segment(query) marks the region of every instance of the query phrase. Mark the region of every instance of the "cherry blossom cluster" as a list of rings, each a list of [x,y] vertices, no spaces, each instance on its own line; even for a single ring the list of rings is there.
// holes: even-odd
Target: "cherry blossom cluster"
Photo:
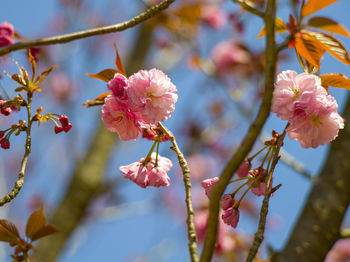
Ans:
[[[339,129],[344,128],[344,119],[337,113],[338,105],[333,96],[329,95],[325,89],[321,84],[321,79],[315,75],[304,73],[299,74],[294,71],[288,70],[280,73],[277,77],[271,111],[283,120],[288,120],[290,125],[287,129],[289,138],[299,141],[303,148],[315,148],[321,145],[327,144],[337,137]]]
[[[0,47],[2,47],[13,44],[13,38],[15,33],[13,25],[5,21],[6,22],[1,23],[0,26]]]
[[[130,179],[142,188],[149,186],[157,187],[170,185],[170,179],[166,173],[172,168],[172,161],[158,154],[159,143],[169,140],[169,137],[161,132],[157,124],[168,119],[174,111],[176,102],[178,98],[176,86],[170,80],[168,76],[158,69],[153,69],[149,70],[141,70],[128,78],[118,72],[107,84],[108,89],[112,91],[112,94],[106,97],[104,105],[102,107],[102,120],[107,129],[112,132],[116,132],[121,140],[136,140],[142,132],[142,137],[154,141],[153,145],[147,156],[129,165],[120,167],[120,171],[124,174],[124,178]],[[157,152],[153,151],[157,145]]]
[[[116,132],[121,140],[136,140],[141,134],[143,129],[155,127],[157,123],[167,120],[171,115],[175,108],[175,104],[178,98],[176,94],[177,90],[175,86],[170,80],[168,76],[158,69],[152,69],[150,70],[141,70],[128,78],[119,73],[115,74],[114,78],[108,82],[107,87],[112,91],[112,95],[110,95],[105,99],[105,103],[102,107],[102,120],[108,130],[112,132]]]

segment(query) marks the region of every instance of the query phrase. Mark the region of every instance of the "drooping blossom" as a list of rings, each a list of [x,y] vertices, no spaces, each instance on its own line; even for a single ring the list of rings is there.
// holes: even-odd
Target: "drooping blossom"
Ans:
[[[247,177],[248,175],[249,170],[251,169],[251,164],[250,162],[246,157],[236,172],[239,177],[242,178]]]
[[[336,138],[339,130],[344,128],[344,120],[337,112],[338,105],[335,99],[331,95],[321,97],[317,97],[306,102],[302,101],[295,103],[295,116],[290,121],[290,126],[287,128],[288,136],[292,139],[298,140],[303,148],[310,148],[308,147],[316,148],[320,145],[324,145],[327,144]]]
[[[225,13],[219,6],[215,5],[206,5],[201,8],[201,13],[202,17],[206,24],[207,24],[214,29],[220,29],[223,27],[224,27],[227,22],[227,18]]]
[[[205,193],[209,198],[210,196],[210,195],[216,182],[220,181],[218,177],[213,177],[215,178],[206,179],[201,182],[201,186],[205,189]]]
[[[10,147],[10,143],[8,139],[6,138],[2,138],[0,141],[0,146],[4,149],[9,149]]]
[[[277,117],[281,117],[282,120],[290,120],[294,115],[294,103],[298,101],[309,101],[312,97],[317,96],[326,96],[327,94],[326,90],[321,86],[321,80],[317,76],[310,74],[306,73],[298,74],[297,72],[290,70],[281,72],[277,77],[277,80],[275,84],[275,89],[273,94],[273,98],[271,110],[272,112],[276,113]]]
[[[65,115],[61,115],[59,119],[60,122],[62,126],[62,130],[67,133],[72,127],[72,125],[69,121],[68,117]]]
[[[229,40],[220,43],[216,45],[212,52],[211,57],[216,68],[216,70],[219,74],[224,73],[231,70],[235,65],[244,63],[248,63],[250,58],[249,54],[245,51],[238,47],[237,43],[233,40]]]
[[[172,162],[167,158],[158,155],[157,164],[156,163],[156,154],[157,153],[153,152],[149,161],[144,165],[145,158],[141,158],[140,160],[129,165],[120,167],[120,171],[124,174],[124,178],[127,178],[131,180],[144,189],[148,186],[160,187],[161,186],[170,186],[170,179],[166,173],[172,168]]]
[[[114,78],[108,82],[107,87],[108,89],[112,91],[113,95],[120,100],[123,101],[127,99],[126,89],[128,85],[128,79],[123,75],[119,73],[115,73]]]
[[[141,70],[128,78],[129,82],[127,90],[128,102],[129,107],[136,111],[139,111],[144,122],[148,124],[155,124],[159,121],[164,121],[168,119],[174,111],[176,102],[178,98],[177,93],[176,95],[177,90],[175,86],[171,81],[168,76],[158,69],[154,68],[148,71],[146,70]]]
[[[224,223],[228,225],[234,227],[232,228],[236,228],[239,221],[239,214],[240,216],[239,209],[237,208],[230,208],[225,210],[221,217]]]
[[[141,133],[141,127],[137,113],[133,112],[128,108],[118,103],[114,96],[110,95],[105,99],[105,103],[102,107],[102,120],[104,124],[109,131],[118,133],[120,140],[136,140]]]
[[[222,201],[221,206],[223,210],[226,210],[232,207],[234,203],[234,201],[231,194],[226,194],[222,197]]]

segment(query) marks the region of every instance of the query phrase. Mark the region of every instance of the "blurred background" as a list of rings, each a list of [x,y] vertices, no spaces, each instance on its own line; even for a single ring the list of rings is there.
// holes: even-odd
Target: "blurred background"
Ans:
[[[107,91],[106,83],[86,76],[114,66],[115,54],[113,43],[117,43],[119,52],[129,76],[141,69],[158,68],[167,73],[177,88],[179,97],[175,112],[165,124],[176,136],[192,170],[193,199],[196,210],[196,223],[198,231],[203,227],[208,201],[200,184],[201,180],[219,175],[225,164],[241,140],[257,111],[263,91],[264,53],[265,37],[257,39],[263,25],[261,19],[247,13],[231,1],[177,1],[167,10],[143,24],[122,32],[84,39],[65,44],[34,49],[39,71],[53,65],[59,65],[42,84],[43,92],[34,97],[34,108],[41,106],[48,112],[68,115],[73,127],[69,133],[54,134],[54,126],[48,122],[33,128],[32,149],[23,188],[15,200],[0,209],[0,217],[11,220],[24,230],[26,220],[32,211],[43,205],[50,222],[58,227],[62,232],[42,240],[37,246],[36,261],[58,261],[62,262],[83,261],[189,261],[185,223],[184,190],[181,173],[169,143],[162,143],[160,154],[172,159],[174,166],[170,173],[171,186],[167,188],[141,188],[122,177],[118,167],[136,161],[147,154],[153,142],[142,139],[135,141],[119,141],[117,135],[107,132],[100,121],[100,107],[84,108],[82,103]],[[12,24],[21,37],[30,39],[57,35],[122,22],[133,17],[158,1],[126,0],[113,1],[109,0],[45,0],[27,1],[14,0],[3,2],[0,11],[0,23],[6,21]],[[266,246],[279,250],[285,244],[312,184],[311,177],[318,174],[327,155],[328,147],[322,146],[316,149],[302,149],[298,142],[286,138],[282,159],[296,164],[302,171],[298,171],[282,161],[278,164],[274,177],[274,185],[283,184],[271,199],[265,242],[258,258],[267,259]],[[249,193],[243,203],[240,220],[236,230],[221,224],[215,261],[243,261],[257,227],[258,215],[262,198]],[[16,179],[23,153],[24,135],[11,138],[11,149],[0,151],[0,193],[5,196]],[[12,58],[29,70],[25,51],[18,51],[0,60],[1,79],[0,84],[10,97],[14,96],[15,83],[3,74],[4,70],[10,74],[18,72]],[[327,16],[350,28],[348,13],[350,2],[342,0],[318,12],[316,16]],[[288,69],[303,72],[292,49],[286,48],[279,56],[278,72]],[[251,155],[262,147],[264,138],[270,138],[272,130],[282,132],[286,124],[272,114],[265,125],[263,137],[256,143]],[[349,76],[349,68],[326,53],[322,62],[321,73],[339,72]],[[293,11],[291,0],[278,2],[278,16],[287,22]],[[8,117],[0,116],[0,130],[25,117],[23,110]],[[331,88],[330,93],[337,99],[341,113],[348,93],[344,90]],[[1,244],[0,261],[9,261],[10,250],[7,244]],[[349,38],[336,36],[346,47],[350,46]],[[285,40],[289,33],[277,35],[279,44]],[[345,227],[350,225],[348,214],[343,221]],[[263,0],[254,2],[259,8],[265,4]],[[229,185],[230,192],[236,185]]]

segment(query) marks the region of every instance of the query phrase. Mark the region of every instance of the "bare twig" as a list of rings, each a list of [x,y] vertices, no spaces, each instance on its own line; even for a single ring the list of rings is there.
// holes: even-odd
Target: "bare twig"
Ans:
[[[245,10],[257,16],[264,18],[264,13],[256,8],[252,2],[244,0],[234,0],[232,1],[238,4]]]
[[[125,30],[134,26],[154,16],[166,8],[176,0],[166,0],[161,3],[152,7],[131,19],[125,22],[113,25],[91,29],[73,33],[57,36],[26,41],[20,42],[0,48],[0,56],[2,56],[16,50],[25,49],[33,47],[50,45],[57,44],[61,44],[88,37],[105,34],[121,31]]]
[[[17,196],[23,185],[26,166],[27,165],[28,157],[31,151],[31,128],[32,124],[31,109],[32,97],[32,93],[28,92],[28,97],[27,106],[26,104],[27,111],[28,125],[26,129],[26,135],[25,152],[23,158],[21,162],[21,167],[20,172],[19,172],[17,181],[15,183],[13,188],[10,193],[9,193],[0,199],[0,206],[2,206],[11,201]]]
[[[191,197],[191,191],[190,170],[184,156],[180,150],[177,144],[175,137],[160,123],[159,124],[160,128],[169,138],[173,146],[171,148],[176,154],[178,158],[179,164],[182,170],[186,194],[186,199],[185,199],[187,211],[187,220],[186,220],[188,232],[188,238],[189,242],[188,245],[191,258],[192,262],[199,262],[197,247],[197,237],[194,224],[194,211],[192,206]]]
[[[238,149],[233,155],[221,174],[219,180],[215,185],[210,198],[209,211],[209,215],[205,241],[203,251],[201,255],[201,262],[210,262],[214,251],[217,237],[218,227],[218,217],[220,206],[220,199],[232,176],[251,149],[259,134],[269,114],[270,110],[272,97],[276,63],[277,51],[276,53],[275,34],[275,0],[268,0],[265,19],[266,25],[266,58],[265,81],[265,93],[257,116],[253,123],[250,126],[249,130]]]
[[[276,148],[273,157],[273,159],[271,167],[269,171],[268,180],[266,184],[266,188],[265,195],[263,200],[259,218],[258,228],[255,234],[254,238],[253,243],[250,249],[247,257],[246,262],[252,262],[255,257],[260,246],[264,238],[264,236],[267,214],[268,212],[269,200],[271,196],[272,192],[271,184],[272,180],[272,176],[276,165],[277,165],[279,158],[279,153],[283,143],[286,133],[286,128],[288,127],[288,123],[282,134],[278,138]]]

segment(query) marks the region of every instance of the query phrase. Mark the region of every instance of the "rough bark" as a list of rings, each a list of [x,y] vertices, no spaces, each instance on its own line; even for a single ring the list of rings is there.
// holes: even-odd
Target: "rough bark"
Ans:
[[[347,208],[350,202],[350,163],[349,159],[350,153],[350,99],[348,99],[343,116],[347,124],[344,130],[341,130],[339,136],[332,144],[322,170],[313,186],[305,203],[304,208],[297,221],[288,241],[283,249],[272,257],[272,262],[317,262],[324,261],[325,257],[335,242],[340,236],[340,227]]]
[[[85,215],[89,205],[101,188],[107,163],[108,163],[109,157],[115,146],[117,141],[117,135],[106,130],[103,124],[100,122],[99,126],[93,138],[90,146],[84,157],[77,163],[76,168],[72,174],[72,178],[62,199],[55,211],[54,211],[49,223],[55,225],[61,232],[52,236],[42,239],[37,246],[37,251],[33,257],[33,261],[42,262],[48,262],[55,261],[64,248],[67,241],[77,227],[81,222]],[[126,68],[129,73],[133,73],[142,67],[151,44],[152,32],[152,28],[147,22],[140,26],[138,35],[134,47],[132,51]]]

